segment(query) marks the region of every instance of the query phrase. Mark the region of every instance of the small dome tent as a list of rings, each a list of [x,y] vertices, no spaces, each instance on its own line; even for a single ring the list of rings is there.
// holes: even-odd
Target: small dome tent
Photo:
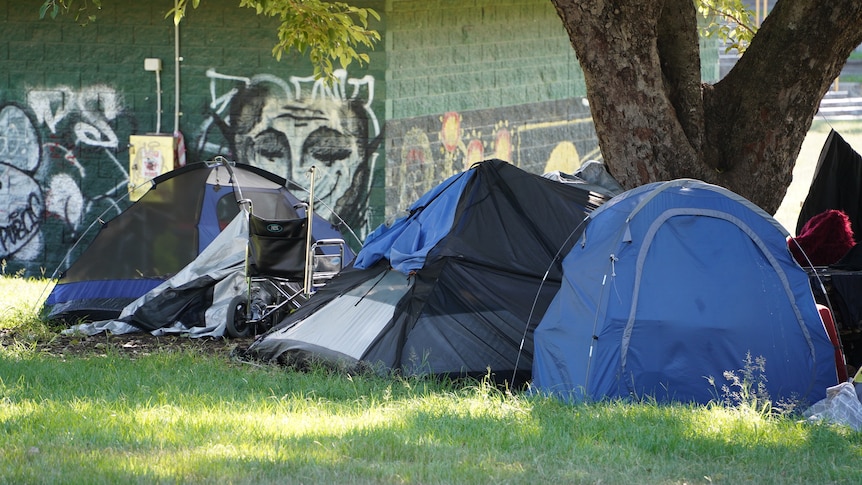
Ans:
[[[105,221],[99,220],[98,232],[71,265],[63,271],[46,301],[47,318],[71,324],[117,318],[126,306],[157,287],[192,263],[217,237],[240,211],[237,200],[241,197],[252,201],[256,213],[265,218],[280,219],[299,217],[296,208],[302,201],[288,189],[286,179],[254,166],[234,163],[218,157],[215,161],[193,163],[158,176],[150,182],[151,188],[139,199],[113,218]],[[338,228],[315,212],[314,237],[320,239],[344,237]]]
[[[795,399],[812,403],[825,397],[827,387],[837,384],[837,370],[833,347],[817,310],[806,272],[798,266],[786,247],[787,231],[769,215],[745,199],[725,189],[698,181],[685,179],[645,185],[619,195],[590,214],[580,239],[563,259],[563,283],[534,333],[533,385],[538,392],[556,395],[571,401],[650,396],[661,402],[671,401],[705,403],[720,396],[725,371],[741,370],[747,358],[765,360],[766,389],[772,400]]]

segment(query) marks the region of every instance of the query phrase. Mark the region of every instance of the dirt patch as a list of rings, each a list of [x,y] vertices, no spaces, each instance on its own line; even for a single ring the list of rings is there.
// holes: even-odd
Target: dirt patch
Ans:
[[[229,359],[235,350],[245,350],[254,341],[253,337],[232,339],[206,337],[196,338],[180,335],[169,335],[155,336],[145,332],[117,335],[103,333],[92,336],[58,334],[52,338],[42,340],[36,343],[36,349],[40,352],[62,358],[66,358],[113,354],[136,358],[160,352],[166,352],[192,350],[204,354],[220,356]],[[0,330],[0,345],[9,346],[20,340],[11,330]]]

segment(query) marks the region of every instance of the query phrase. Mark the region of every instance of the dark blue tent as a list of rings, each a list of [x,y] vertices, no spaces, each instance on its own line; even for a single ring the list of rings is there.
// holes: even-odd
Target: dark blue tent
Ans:
[[[788,397],[812,403],[825,397],[827,387],[837,384],[835,352],[816,308],[806,271],[799,267],[787,249],[787,231],[770,216],[740,196],[718,187],[690,179],[646,185],[617,196],[589,215],[582,237],[563,260],[563,284],[534,332],[533,386],[540,392],[558,395],[569,400],[652,397],[660,401],[707,402],[720,396],[725,371],[742,370],[746,356],[766,359],[766,389],[774,402]]]

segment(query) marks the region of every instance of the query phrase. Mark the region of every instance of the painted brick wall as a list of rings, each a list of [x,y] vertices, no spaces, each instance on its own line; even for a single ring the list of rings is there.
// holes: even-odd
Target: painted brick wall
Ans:
[[[97,219],[110,219],[130,203],[120,198],[126,193],[130,172],[130,135],[155,133],[173,134],[175,115],[184,139],[189,163],[223,155],[240,163],[253,163],[307,186],[307,164],[318,166],[316,193],[361,235],[382,220],[384,195],[382,144],[385,55],[382,47],[372,54],[372,66],[353,66],[330,88],[313,81],[310,63],[300,55],[286,55],[278,63],[270,52],[276,41],[276,20],[257,17],[251,9],[239,9],[235,0],[209,0],[183,20],[179,30],[180,76],[175,75],[174,25],[165,15],[173,0],[138,2],[106,1],[95,23],[82,28],[69,17],[38,20],[38,4],[25,8],[17,0],[0,0],[0,219],[0,258],[7,262],[6,272],[24,269],[34,275],[63,270],[96,232],[90,228]],[[146,57],[162,60],[161,93],[157,93],[156,74],[143,69]],[[384,12],[383,1],[370,1],[365,4]],[[175,87],[179,84],[179,111],[175,111]],[[373,27],[384,30],[382,21]]]
[[[0,129],[4,142],[0,148],[0,256],[8,262],[7,271],[25,268],[35,275],[45,272],[50,275],[92,221],[102,214],[110,215],[122,207],[112,200],[126,190],[129,134],[154,128],[155,107],[150,101],[155,92],[154,77],[143,73],[143,58],[169,51],[153,32],[155,27],[153,7],[133,5],[120,14],[109,6],[100,15],[100,23],[83,29],[69,19],[39,21],[37,5],[25,7],[19,2],[0,0],[0,44],[2,48],[0,88]]]
[[[427,1],[391,0],[387,1],[387,70],[386,127],[387,187],[386,214],[389,219],[401,216],[416,198],[451,175],[485,158],[500,158],[535,174],[557,170],[572,173],[586,160],[602,159],[589,111],[583,74],[561,21],[549,0],[433,0]],[[703,79],[714,82],[718,77],[718,56],[714,41],[701,41]]]
[[[0,0],[0,255],[10,272],[25,269],[33,276],[64,269],[95,233],[90,228],[98,218],[108,219],[123,211],[130,173],[130,137],[137,134],[182,132],[189,163],[222,155],[241,163],[252,163],[307,186],[307,165],[318,166],[316,193],[361,236],[397,215],[420,195],[450,175],[486,158],[499,157],[536,174],[552,170],[574,171],[584,160],[601,158],[587,106],[583,78],[559,18],[548,0],[368,0],[356,3],[376,9],[383,18],[371,26],[384,35],[367,66],[352,66],[329,88],[315,81],[307,59],[290,53],[279,62],[272,57],[277,21],[256,16],[252,10],[238,8],[236,0],[207,0],[200,9],[191,11],[179,28],[179,77],[175,71],[175,27],[165,16],[174,0],[138,2],[106,1],[95,23],[82,28],[71,18],[38,20],[38,4],[25,8],[18,0]],[[143,69],[146,58],[161,59],[161,93],[157,92],[156,74]]]
[[[403,120],[390,120],[387,124],[387,209],[390,218],[402,216],[413,201],[448,177],[482,160],[493,158],[505,160],[529,172],[539,174],[557,170],[572,174],[587,159],[601,159],[593,124],[587,107],[581,99],[539,102],[510,107],[463,111],[452,111],[439,115],[422,116]]]
[[[225,152],[238,162],[255,164],[307,187],[307,165],[314,164],[317,168],[315,193],[325,199],[318,207],[322,213],[331,207],[361,237],[382,221],[385,184],[382,159],[385,59],[383,44],[370,54],[372,61],[368,66],[354,65],[340,72],[337,83],[328,87],[313,79],[311,62],[297,53],[286,53],[279,62],[271,53],[276,40],[276,20],[258,17],[249,9],[238,9],[232,0],[214,0],[194,12],[181,25],[182,78],[181,83],[181,124],[191,159],[204,160]],[[368,1],[360,4],[384,13],[383,1]],[[373,24],[373,28],[386,32],[382,21]]]

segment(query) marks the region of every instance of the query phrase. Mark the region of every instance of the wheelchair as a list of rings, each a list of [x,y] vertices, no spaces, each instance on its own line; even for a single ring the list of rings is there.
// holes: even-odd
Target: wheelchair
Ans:
[[[266,219],[254,215],[250,200],[244,199],[239,201],[248,217],[249,231],[245,262],[245,280],[247,284],[244,294],[237,295],[231,301],[227,310],[226,334],[233,338],[253,336],[266,332],[291,312],[297,309],[316,291],[343,269],[345,258],[345,241],[341,239],[314,239],[311,232],[312,212],[306,204],[301,204],[295,209],[303,209],[307,217],[292,219]]]

